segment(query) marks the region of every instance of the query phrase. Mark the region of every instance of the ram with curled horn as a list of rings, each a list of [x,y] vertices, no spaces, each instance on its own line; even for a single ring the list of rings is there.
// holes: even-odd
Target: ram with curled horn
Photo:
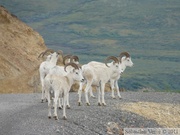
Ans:
[[[87,85],[86,83],[85,91],[85,97],[87,106],[88,105],[90,105],[88,97],[88,95],[89,91],[92,96],[92,90],[91,85],[96,86],[97,92],[98,90],[98,105],[106,105],[104,97],[104,91],[105,85],[113,76],[117,76],[122,73],[120,72],[122,71],[121,69],[119,60],[115,57],[114,56],[110,56],[105,59],[105,63],[94,61],[89,62],[89,63],[82,66],[83,75],[86,79]],[[79,105],[81,105],[81,96],[83,85],[85,85],[85,84],[81,83],[80,82],[79,92],[78,90],[79,96],[79,101],[78,99]],[[111,60],[112,58],[113,62],[107,63],[108,60]],[[102,97],[99,96],[101,95]]]
[[[44,80],[45,76],[49,73],[50,69],[54,67],[55,66],[56,66],[58,59],[60,54],[63,54],[59,52],[55,52],[55,51],[51,49],[47,49],[47,50],[40,54],[39,57],[45,57],[43,56],[50,52],[51,54],[47,56],[47,57],[46,61],[42,62],[40,65],[39,70],[40,74],[40,78],[42,89],[42,94],[41,101],[44,102],[42,101],[48,97],[44,97],[47,95],[46,94],[44,90]]]
[[[67,75],[62,75],[62,74],[57,72],[53,74],[49,73],[45,78],[45,90],[48,95],[47,98],[48,96],[48,118],[51,118],[51,100],[53,95],[54,95],[54,117],[57,121],[58,117],[57,114],[57,110],[58,100],[61,98],[63,98],[63,119],[67,119],[66,112],[66,105],[68,105],[69,99],[69,92],[71,87],[74,83],[76,81],[84,81],[84,77],[82,75],[82,70],[74,63],[67,63],[63,68],[63,72],[67,73],[65,74]],[[68,73],[66,68],[69,66],[71,66],[72,67]],[[50,93],[54,93],[54,94],[50,94]]]
[[[124,72],[127,66],[128,67],[132,67],[134,65],[131,59],[131,57],[129,53],[127,52],[124,52],[120,53],[119,57],[119,61],[121,62],[120,64],[122,69],[123,75],[124,73]],[[119,75],[111,79],[110,80],[110,85],[112,92],[111,96],[113,97],[111,98],[115,98],[114,89],[116,89],[118,97],[121,99],[121,97],[118,84],[118,80],[120,79],[121,75],[120,73]]]
[[[55,66],[51,69],[50,68],[49,74],[53,75],[57,75],[58,74],[59,75],[66,76],[67,74],[73,70],[77,70],[76,69],[80,70],[82,68],[78,65],[80,64],[75,64],[74,62],[70,62],[66,64],[65,64],[66,62],[64,61],[69,60],[70,60],[72,56],[73,55],[66,55],[65,57],[64,55],[63,62],[64,64],[66,65],[62,66],[57,65]],[[69,99],[68,97],[67,100],[68,98],[67,103],[67,108],[70,108]],[[58,106],[61,110],[62,107],[61,102],[59,102],[59,106]]]

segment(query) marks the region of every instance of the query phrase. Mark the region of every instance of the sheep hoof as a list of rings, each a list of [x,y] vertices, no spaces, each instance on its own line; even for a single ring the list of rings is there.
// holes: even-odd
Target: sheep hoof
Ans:
[[[90,106],[90,103],[86,103],[87,106]]]
[[[54,109],[54,106],[50,107],[53,109]]]
[[[102,103],[103,106],[106,106],[106,103]]]
[[[70,105],[67,105],[67,109],[70,109]]]
[[[119,99],[122,99],[122,97],[119,97]]]
[[[101,103],[98,103],[98,106],[101,106]]]
[[[67,117],[65,116],[63,116],[63,120],[67,120]]]
[[[51,119],[51,116],[48,116],[49,119]]]
[[[58,120],[58,117],[56,116],[53,117],[55,118],[53,119]]]
[[[57,107],[61,110],[63,108],[61,107]]]
[[[81,102],[78,102],[78,106],[81,106]]]
[[[48,102],[47,98],[46,101],[47,102]]]
[[[42,98],[41,103],[43,103],[43,99]]]

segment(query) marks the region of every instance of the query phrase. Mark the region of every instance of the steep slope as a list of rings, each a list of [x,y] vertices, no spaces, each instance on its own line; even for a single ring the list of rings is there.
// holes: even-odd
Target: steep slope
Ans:
[[[38,56],[40,52],[44,51],[46,48],[43,38],[35,31],[24,23],[19,20],[15,15],[13,15],[6,10],[3,6],[0,6],[0,93],[19,92],[31,92],[35,90],[36,83],[37,85],[39,80],[37,77],[37,70],[41,61],[41,60],[37,59]]]

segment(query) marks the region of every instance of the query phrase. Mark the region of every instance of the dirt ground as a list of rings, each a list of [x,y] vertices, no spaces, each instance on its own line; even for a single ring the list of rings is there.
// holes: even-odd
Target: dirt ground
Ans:
[[[123,110],[129,111],[137,114],[152,120],[155,120],[158,124],[164,126],[162,127],[171,128],[179,128],[180,126],[180,105],[178,104],[161,103],[147,102],[137,102],[133,103],[127,103],[115,106],[118,108],[121,108]]]

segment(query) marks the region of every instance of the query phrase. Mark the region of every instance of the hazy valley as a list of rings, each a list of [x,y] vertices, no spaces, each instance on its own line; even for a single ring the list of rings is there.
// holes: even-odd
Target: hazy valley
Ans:
[[[70,0],[53,0],[49,2],[49,0],[37,0],[25,1],[21,0],[11,1],[13,0],[4,1],[0,0],[0,4],[7,8],[7,9],[21,20],[26,23],[43,36],[46,45],[50,48],[57,49],[61,49],[68,54],[77,54],[80,58],[80,62],[84,64],[92,60],[102,61],[103,62],[106,57],[110,55],[114,55],[118,56],[120,52],[125,51],[129,52],[135,65],[131,68],[127,68],[120,81],[119,82],[120,87],[129,90],[137,90],[143,88],[150,88],[163,91],[180,91],[180,31],[180,0],[165,0],[161,1],[153,0],[107,0],[76,0],[78,1]]]

